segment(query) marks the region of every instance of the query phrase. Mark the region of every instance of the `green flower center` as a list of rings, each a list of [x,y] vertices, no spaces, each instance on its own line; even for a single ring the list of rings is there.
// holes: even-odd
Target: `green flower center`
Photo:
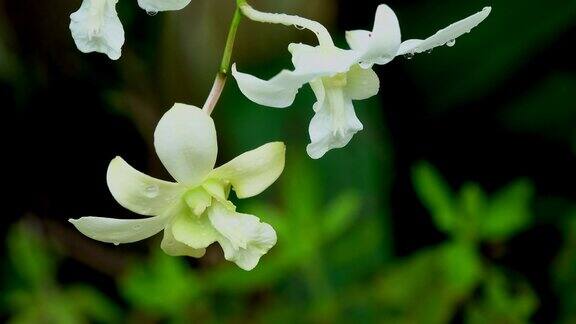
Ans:
[[[340,73],[330,77],[323,78],[323,82],[326,88],[342,88],[346,86],[348,82],[347,77],[347,73]]]
[[[214,200],[221,203],[227,208],[231,210],[235,210],[235,206],[228,200],[230,185],[222,181],[215,179],[208,179],[199,186],[189,189],[182,197],[194,216],[201,217],[208,207],[212,206]]]

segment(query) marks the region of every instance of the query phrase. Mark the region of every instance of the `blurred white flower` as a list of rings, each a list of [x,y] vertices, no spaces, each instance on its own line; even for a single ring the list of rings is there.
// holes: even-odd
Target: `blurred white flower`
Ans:
[[[84,53],[97,52],[105,54],[111,59],[116,60],[120,58],[121,54],[121,49],[125,40],[124,30],[116,10],[116,5],[119,0],[83,0],[80,8],[70,16],[70,29],[75,43],[78,49]],[[180,10],[190,3],[191,0],[137,0],[140,7],[151,14],[161,11]]]
[[[160,159],[170,174],[175,178],[177,182],[167,182],[150,177],[134,169],[118,156],[110,162],[107,174],[107,181],[110,191],[119,204],[136,213],[152,217],[140,219],[118,219],[95,217],[86,217],[69,221],[84,235],[103,242],[118,244],[139,241],[152,236],[163,230],[164,234],[161,247],[168,255],[202,257],[210,243],[219,242],[227,260],[235,262],[242,269],[251,270],[276,242],[276,233],[270,225],[263,223],[255,216],[236,212],[235,207],[228,199],[230,188],[234,189],[239,199],[257,195],[273,184],[283,171],[285,158],[285,145],[279,142],[270,143],[243,154],[220,167],[214,169],[217,153],[216,132],[212,118],[198,108],[181,104],[177,104],[162,117],[155,131],[155,148]]]
[[[321,158],[329,150],[346,146],[355,133],[363,129],[363,125],[357,118],[352,101],[367,99],[377,94],[380,86],[378,77],[371,68],[375,64],[387,64],[397,55],[419,53],[444,44],[451,45],[454,39],[468,31],[488,16],[491,8],[486,8],[480,12],[445,28],[426,40],[411,40],[401,43],[399,23],[394,13],[387,5],[380,5],[377,10],[374,31],[353,31],[347,33],[347,39],[352,49],[346,50],[337,48],[323,26],[318,23],[300,17],[281,14],[271,14],[259,12],[246,5],[241,9],[245,15],[256,21],[304,27],[314,32],[318,37],[320,44],[314,47],[302,44],[290,44],[288,48],[292,55],[294,70],[284,70],[269,80],[263,80],[248,74],[239,72],[234,64],[232,71],[242,93],[252,101],[265,106],[283,108],[291,106],[300,88],[309,83],[317,98],[317,102],[313,106],[315,113],[309,127],[311,142],[307,147],[308,154],[315,159]]]

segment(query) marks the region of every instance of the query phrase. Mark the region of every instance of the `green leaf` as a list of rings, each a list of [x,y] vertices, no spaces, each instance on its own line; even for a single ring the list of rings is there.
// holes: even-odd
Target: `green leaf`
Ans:
[[[481,187],[475,183],[467,183],[462,186],[459,195],[459,214],[457,220],[457,230],[455,234],[460,238],[470,241],[471,240],[475,241],[478,239],[477,235],[479,224],[484,216],[486,208],[487,200],[486,196]]]
[[[528,323],[530,318],[535,311],[538,305],[538,300],[536,295],[527,283],[517,278],[512,278],[495,269],[489,272],[481,291],[481,299],[471,304],[466,311],[466,323],[472,324],[489,323]]]
[[[438,229],[447,233],[451,232],[454,228],[456,213],[454,209],[453,193],[447,184],[435,168],[426,162],[421,162],[413,168],[412,174],[413,184],[416,192],[421,201],[431,214]]]
[[[475,251],[469,246],[454,244],[447,244],[420,251],[403,260],[399,261],[389,269],[385,271],[377,284],[373,285],[374,293],[374,299],[378,304],[378,308],[382,310],[386,322],[401,323],[448,323],[454,316],[460,304],[470,298],[481,278],[481,264]]]
[[[493,195],[491,199],[485,214],[481,219],[479,233],[482,238],[489,240],[503,240],[508,238],[529,225],[532,218],[530,209],[530,205],[534,192],[534,188],[530,181],[524,180],[517,180]]]
[[[447,243],[442,250],[442,264],[443,272],[449,280],[448,283],[453,291],[458,292],[464,295],[474,289],[474,288],[480,280],[482,275],[482,263],[479,255],[474,245],[463,242]]]

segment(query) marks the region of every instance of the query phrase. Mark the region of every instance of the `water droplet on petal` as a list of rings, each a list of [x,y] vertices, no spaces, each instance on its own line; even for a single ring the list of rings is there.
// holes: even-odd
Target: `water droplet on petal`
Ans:
[[[302,30],[306,28],[300,25],[295,24],[294,27],[300,30]]]
[[[412,52],[408,53],[407,52],[404,56],[405,58],[409,60],[413,58],[415,54]]]
[[[446,44],[446,46],[451,47],[455,45],[456,41],[455,39],[451,39],[453,40],[449,40]]]
[[[146,186],[144,190],[144,195],[149,198],[154,198],[158,196],[159,192],[159,188],[157,185],[153,184]]]
[[[118,242],[114,242],[112,243],[116,246],[119,246],[121,244]]]
[[[147,11],[147,13],[149,16],[153,16],[157,15],[158,12],[156,11]]]
[[[426,51],[427,54],[431,54],[433,50],[434,49],[430,49]]]

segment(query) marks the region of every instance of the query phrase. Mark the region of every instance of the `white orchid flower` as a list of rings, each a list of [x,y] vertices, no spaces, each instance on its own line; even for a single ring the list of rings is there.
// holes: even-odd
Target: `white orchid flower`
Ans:
[[[401,34],[398,20],[391,8],[386,5],[380,5],[377,9],[375,19],[374,26],[372,31],[361,30],[349,31],[346,34],[346,39],[349,45],[352,49],[363,53],[360,63],[364,67],[370,67],[375,64],[383,65],[389,62],[399,55],[406,55],[410,57],[418,53],[427,52],[438,46],[446,45],[450,47],[454,45],[456,38],[470,31],[488,17],[491,11],[491,7],[486,7],[482,10],[468,17],[450,25],[440,30],[433,35],[423,40],[417,39],[412,39],[401,42]]]
[[[291,106],[300,88],[309,83],[317,98],[317,102],[313,106],[315,113],[309,127],[311,142],[307,147],[308,155],[315,159],[321,158],[329,150],[343,147],[349,143],[355,133],[363,129],[363,125],[357,118],[352,101],[367,99],[377,94],[379,90],[379,79],[371,67],[375,64],[386,64],[396,55],[413,53],[425,51],[453,40],[481,22],[489,14],[489,8],[444,29],[426,40],[411,40],[401,44],[399,23],[392,10],[387,5],[380,5],[377,11],[374,31],[350,31],[347,36],[352,50],[337,49],[325,28],[318,23],[300,17],[281,14],[268,14],[257,11],[245,4],[241,11],[248,17],[256,21],[304,27],[314,32],[318,37],[320,45],[314,47],[302,44],[290,44],[288,48],[292,55],[294,70],[284,70],[269,80],[263,80],[248,74],[239,72],[234,64],[232,72],[242,93],[251,100],[261,105],[279,108],[283,108]]]
[[[150,217],[139,219],[116,219],[96,217],[86,217],[69,221],[84,235],[99,241],[116,244],[136,242],[152,236],[164,230],[161,247],[168,255],[202,257],[210,244],[217,242],[221,245],[226,259],[234,262],[243,270],[251,270],[276,242],[276,233],[270,225],[263,223],[255,216],[236,212],[235,207],[228,199],[230,188],[234,189],[238,198],[247,198],[259,194],[276,181],[284,169],[285,147],[281,142],[270,143],[243,154],[224,165],[214,169],[217,153],[217,144],[215,127],[212,119],[199,108],[176,103],[161,119],[155,131],[154,145],[162,163],[177,182],[167,182],[150,177],[134,169],[119,157],[112,160],[107,171],[107,183],[112,194],[119,204],[136,213]]]
[[[105,53],[111,59],[116,60],[120,58],[121,54],[121,48],[125,41],[124,30],[116,11],[116,4],[118,0],[84,0],[79,10],[71,14],[70,19],[71,19],[70,28],[72,35],[78,49],[84,53],[95,52]]]
[[[115,60],[119,59],[121,55],[121,49],[125,40],[124,30],[116,10],[116,5],[119,0],[83,0],[80,8],[70,16],[71,21],[69,26],[75,43],[78,49],[84,53],[99,52],[107,55],[110,59]],[[137,0],[140,7],[150,13],[155,13],[160,11],[179,10],[189,4],[191,0]]]

